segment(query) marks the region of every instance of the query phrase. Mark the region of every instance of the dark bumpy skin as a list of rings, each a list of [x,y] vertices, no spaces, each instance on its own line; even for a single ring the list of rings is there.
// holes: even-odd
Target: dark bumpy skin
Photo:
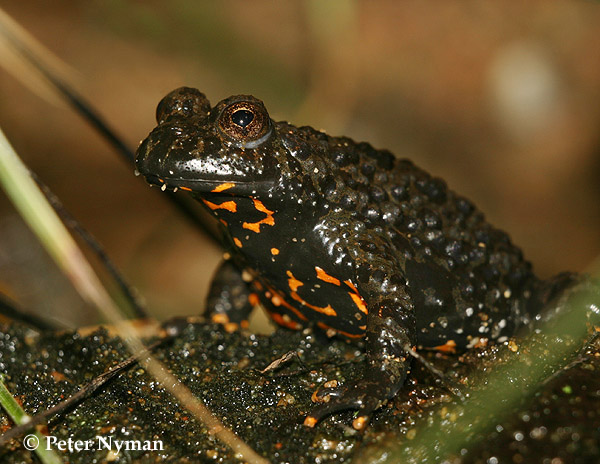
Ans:
[[[367,363],[363,377],[340,387],[321,390],[316,397],[329,400],[318,406],[304,422],[311,426],[327,414],[344,409],[359,409],[354,427],[364,427],[372,411],[394,396],[405,380],[410,365],[407,347],[465,347],[482,338],[499,340],[539,317],[542,308],[578,278],[566,273],[546,282],[538,280],[507,234],[489,225],[470,201],[448,190],[443,180],[430,176],[407,160],[344,137],[332,137],[313,129],[272,121],[261,101],[249,96],[232,96],[212,108],[204,95],[192,88],[180,88],[167,95],[157,107],[158,125],[138,148],[137,169],[151,183],[189,191],[220,221],[230,260],[219,268],[208,302],[213,319],[234,327],[245,322],[252,307],[260,301],[277,323],[295,329],[309,324],[351,339],[366,336]]]

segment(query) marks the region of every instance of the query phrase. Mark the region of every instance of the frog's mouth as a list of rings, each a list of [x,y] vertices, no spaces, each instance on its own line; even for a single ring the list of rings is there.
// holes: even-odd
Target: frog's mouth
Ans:
[[[155,185],[160,187],[164,191],[176,192],[180,190],[198,194],[217,193],[221,192],[245,196],[250,196],[260,191],[268,190],[275,183],[268,181],[257,181],[251,182],[208,179],[189,179],[174,177],[163,177],[149,173],[145,173],[136,168],[136,175],[142,175],[150,185]]]

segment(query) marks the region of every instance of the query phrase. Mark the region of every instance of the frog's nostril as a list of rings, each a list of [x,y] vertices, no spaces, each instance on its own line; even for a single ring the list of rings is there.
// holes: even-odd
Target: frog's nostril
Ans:
[[[234,112],[231,116],[232,122],[237,125],[243,128],[247,126],[252,122],[254,118],[254,114],[250,111],[245,109],[241,109]]]

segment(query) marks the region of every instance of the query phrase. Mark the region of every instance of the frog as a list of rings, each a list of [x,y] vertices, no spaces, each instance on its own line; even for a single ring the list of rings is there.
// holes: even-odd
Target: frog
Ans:
[[[206,96],[196,88],[180,87],[161,99],[156,111],[157,125],[137,149],[136,170],[150,183],[168,191],[186,191],[217,220],[225,248],[224,259],[215,274],[207,299],[208,316],[231,330],[247,326],[249,314],[259,304],[278,325],[295,330],[310,327],[328,337],[341,337],[364,347],[364,368],[360,378],[325,384],[312,395],[317,403],[303,422],[311,428],[327,416],[346,410],[355,410],[354,429],[364,429],[374,412],[395,396],[408,378],[414,351],[431,348],[450,350],[464,349],[486,341],[501,341],[545,318],[544,309],[582,282],[579,274],[566,272],[546,280],[537,277],[522,252],[505,232],[489,224],[473,202],[449,189],[445,181],[426,172],[409,160],[343,136],[331,136],[314,128],[273,121],[262,101],[250,95],[234,95],[212,106]]]

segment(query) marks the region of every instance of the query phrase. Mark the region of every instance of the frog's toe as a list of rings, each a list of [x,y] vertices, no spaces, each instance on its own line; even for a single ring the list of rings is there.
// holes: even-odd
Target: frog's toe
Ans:
[[[312,401],[316,403],[328,403],[332,398],[336,398],[342,396],[347,389],[343,386],[334,386],[330,387],[323,387],[315,391],[312,396]]]
[[[358,416],[353,422],[353,427],[358,430],[363,429],[368,423],[372,412],[381,406],[382,402],[379,398],[378,392],[372,392],[374,385],[359,381],[346,386],[319,389],[313,396],[313,400],[321,403],[313,409],[304,422],[305,426],[313,427],[320,421],[327,416],[340,411],[349,410],[358,410]]]

